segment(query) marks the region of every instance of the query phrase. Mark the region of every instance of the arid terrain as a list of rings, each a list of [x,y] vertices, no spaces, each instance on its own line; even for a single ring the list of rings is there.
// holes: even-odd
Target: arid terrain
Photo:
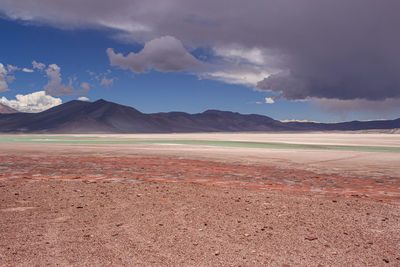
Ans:
[[[70,265],[77,266],[121,265],[186,266],[400,266],[400,135],[377,133],[324,133],[282,134],[240,133],[230,134],[216,133],[212,134],[168,134],[138,135],[0,136],[0,266]],[[210,143],[197,143],[199,139]]]

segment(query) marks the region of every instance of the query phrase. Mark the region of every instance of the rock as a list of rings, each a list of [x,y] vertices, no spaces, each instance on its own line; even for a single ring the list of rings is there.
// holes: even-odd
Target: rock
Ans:
[[[220,251],[215,251],[214,254],[215,255],[217,256],[220,255]]]
[[[306,237],[305,240],[312,241],[319,239],[316,237]]]

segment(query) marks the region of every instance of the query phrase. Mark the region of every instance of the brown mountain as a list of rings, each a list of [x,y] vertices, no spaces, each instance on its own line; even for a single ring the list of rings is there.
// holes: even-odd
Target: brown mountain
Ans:
[[[10,107],[0,103],[0,114],[5,114],[18,113],[20,112]]]
[[[362,122],[358,121],[339,123],[310,123],[294,122],[284,123],[265,116],[254,114],[246,115],[228,111],[208,110],[202,113],[192,114],[181,112],[176,112],[145,114],[131,107],[121,105],[103,100],[99,100],[95,102],[86,102],[74,100],[39,113],[28,113],[0,114],[0,132],[19,133],[161,133],[184,132],[227,132],[250,131],[293,131],[356,130],[379,129],[391,129],[400,128],[400,119],[395,120]]]

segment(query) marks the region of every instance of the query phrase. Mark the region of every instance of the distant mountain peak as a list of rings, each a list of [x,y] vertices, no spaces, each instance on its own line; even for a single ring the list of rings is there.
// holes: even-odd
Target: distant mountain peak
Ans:
[[[114,102],[110,102],[105,100],[101,98],[101,99],[96,100],[98,101],[92,102],[95,103],[112,103]]]
[[[210,109],[205,111],[204,110],[203,114],[240,114],[235,112],[229,111],[224,111],[212,109]]]

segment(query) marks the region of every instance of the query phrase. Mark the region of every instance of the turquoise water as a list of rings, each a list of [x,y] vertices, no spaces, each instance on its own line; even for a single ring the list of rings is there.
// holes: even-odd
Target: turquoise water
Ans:
[[[176,140],[154,139],[121,139],[103,138],[92,136],[94,137],[56,136],[0,136],[0,143],[36,143],[75,144],[139,144],[143,143],[162,144],[176,144],[191,145],[212,146],[235,147],[261,148],[268,149],[285,149],[316,150],[330,150],[353,151],[377,152],[400,153],[400,147],[376,146],[357,146],[335,145],[294,144],[282,143],[256,142],[234,141],[191,140]]]

